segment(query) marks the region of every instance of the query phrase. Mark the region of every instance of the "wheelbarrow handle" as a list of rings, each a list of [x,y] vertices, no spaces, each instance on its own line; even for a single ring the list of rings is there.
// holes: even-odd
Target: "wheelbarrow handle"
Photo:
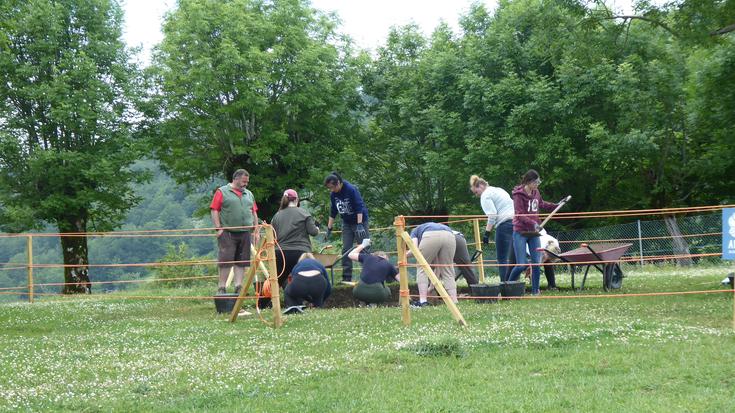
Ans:
[[[604,261],[600,255],[588,244],[587,243],[583,243],[582,242],[581,247],[586,248],[600,261]]]
[[[564,262],[569,263],[569,261],[560,255],[550,250],[543,247],[542,247],[535,249],[540,252],[542,251],[545,252],[551,256],[552,256],[557,259]]]
[[[475,250],[470,260],[470,262],[474,262],[481,254],[483,252],[479,250]]]
[[[320,254],[324,253],[325,250],[332,249],[333,247],[333,245],[329,244],[331,245],[327,245],[321,248],[320,248],[319,252]]]

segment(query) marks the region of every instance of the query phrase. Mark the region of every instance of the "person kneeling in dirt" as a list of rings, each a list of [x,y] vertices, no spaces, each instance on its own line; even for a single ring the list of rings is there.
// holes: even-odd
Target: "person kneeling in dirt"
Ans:
[[[331,285],[329,281],[326,269],[319,261],[315,259],[313,253],[303,253],[294,267],[291,274],[292,280],[286,287],[284,293],[285,308],[284,313],[288,314],[302,312],[304,301],[311,303],[316,307],[322,307],[325,301],[331,293]]]
[[[387,302],[391,299],[391,291],[385,284],[385,282],[397,281],[398,269],[388,261],[388,257],[386,253],[382,251],[377,251],[372,254],[362,251],[370,245],[370,239],[366,239],[349,253],[349,258],[354,261],[358,261],[362,264],[362,268],[360,280],[353,290],[353,297],[368,304],[375,304]]]

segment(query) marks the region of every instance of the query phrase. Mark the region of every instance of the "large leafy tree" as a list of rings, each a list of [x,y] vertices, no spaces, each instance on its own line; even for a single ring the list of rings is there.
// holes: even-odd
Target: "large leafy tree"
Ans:
[[[61,232],[84,233],[89,229],[108,230],[118,223],[136,200],[129,184],[144,177],[128,168],[138,155],[131,137],[131,123],[134,100],[138,94],[138,72],[129,62],[129,53],[121,40],[122,12],[118,2],[109,0],[7,0],[0,3],[0,206],[0,218],[6,230],[22,230],[41,227],[46,223],[56,225]],[[65,268],[64,277],[66,284],[64,293],[83,292],[89,280],[87,238],[82,235],[61,237]]]
[[[731,38],[721,44],[709,49],[698,50],[689,57],[690,74],[687,80],[686,89],[688,97],[687,129],[691,144],[687,155],[693,158],[691,165],[692,173],[697,179],[691,183],[691,199],[698,203],[735,203],[735,141],[732,127],[735,123],[735,41],[735,35],[729,34]]]
[[[555,2],[526,0],[514,2],[502,2],[493,16],[477,5],[460,21],[465,33],[460,42],[467,68],[460,76],[459,86],[464,95],[464,106],[467,122],[465,165],[486,178],[491,184],[510,190],[528,168],[537,169],[545,179],[542,192],[547,199],[555,200],[567,193],[573,193],[576,208],[585,202],[583,196],[586,167],[580,163],[580,157],[584,158],[586,149],[585,134],[589,120],[584,113],[588,108],[605,107],[599,99],[600,89],[588,81],[577,82],[577,90],[565,92],[560,81],[565,51],[574,47],[584,47],[578,22],[586,10],[575,1]],[[594,75],[581,67],[578,72],[589,77]],[[594,50],[594,56],[601,52]]]
[[[358,94],[359,80],[353,68],[360,58],[354,58],[348,42],[336,35],[336,18],[315,11],[304,0],[181,0],[174,11],[167,16],[163,26],[164,39],[155,53],[153,73],[157,85],[156,106],[150,117],[161,120],[152,128],[155,153],[166,170],[182,183],[201,183],[213,178],[229,179],[236,168],[246,168],[251,174],[251,186],[260,204],[261,216],[268,218],[274,212],[284,188],[291,187],[299,188],[323,175],[346,141],[359,133],[357,119],[353,111],[361,102]]]
[[[568,193],[575,195],[571,209],[582,210],[677,206],[706,201],[713,202],[728,194],[733,144],[725,132],[732,122],[729,88],[733,76],[727,65],[731,61],[732,41],[725,35],[711,35],[709,27],[725,24],[729,17],[714,19],[716,10],[728,12],[730,2],[683,1],[656,8],[640,1],[640,18],[619,18],[600,2],[522,0],[502,1],[493,15],[479,4],[461,19],[462,35],[456,36],[441,26],[431,38],[425,38],[413,27],[394,29],[364,80],[370,110],[369,139],[357,146],[370,148],[372,161],[357,170],[371,173],[366,188],[388,215],[407,211],[431,214],[458,213],[477,206],[464,191],[469,173],[480,173],[494,185],[510,189],[525,170],[535,167],[546,178],[542,193],[552,201]],[[694,36],[695,32],[709,33],[706,41]]]
[[[385,218],[405,213],[436,215],[444,215],[467,194],[466,186],[458,183],[464,181],[464,169],[458,167],[463,155],[464,140],[463,133],[465,127],[462,118],[462,95],[456,92],[457,74],[461,72],[462,63],[454,36],[447,26],[441,25],[428,40],[420,32],[415,25],[392,29],[385,46],[380,49],[378,57],[364,79],[370,116],[369,132],[364,141],[358,141],[358,146],[371,154],[370,158],[355,167],[364,178],[362,187],[374,204],[373,214]]]

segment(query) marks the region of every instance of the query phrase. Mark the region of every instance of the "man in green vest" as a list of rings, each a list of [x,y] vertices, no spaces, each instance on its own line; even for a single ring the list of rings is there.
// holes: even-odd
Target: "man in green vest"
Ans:
[[[258,222],[257,209],[253,194],[246,187],[249,182],[249,173],[243,169],[237,169],[233,175],[232,182],[222,186],[216,190],[210,207],[212,220],[215,227],[218,241],[218,265],[219,273],[218,294],[223,294],[227,291],[225,287],[230,270],[234,267],[234,277],[235,293],[239,293],[242,287],[245,270],[249,265],[250,259],[251,231],[254,235],[252,241],[257,242],[257,226]]]

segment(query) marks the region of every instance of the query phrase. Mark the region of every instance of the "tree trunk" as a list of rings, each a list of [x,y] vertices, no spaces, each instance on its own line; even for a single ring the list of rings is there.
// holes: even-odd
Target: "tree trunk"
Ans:
[[[674,255],[681,255],[686,257],[677,258],[677,265],[684,266],[689,266],[693,264],[691,256],[689,258],[690,252],[687,241],[682,235],[677,222],[675,216],[665,216],[664,219],[668,232],[672,237]]]
[[[64,283],[63,294],[91,293],[91,285],[88,273],[89,267],[87,238],[85,234],[80,236],[61,236],[61,243],[64,264],[68,266],[64,268]],[[59,224],[59,228],[62,233],[67,232],[82,233],[86,232],[86,218],[74,217],[76,218],[69,218],[64,222]]]

